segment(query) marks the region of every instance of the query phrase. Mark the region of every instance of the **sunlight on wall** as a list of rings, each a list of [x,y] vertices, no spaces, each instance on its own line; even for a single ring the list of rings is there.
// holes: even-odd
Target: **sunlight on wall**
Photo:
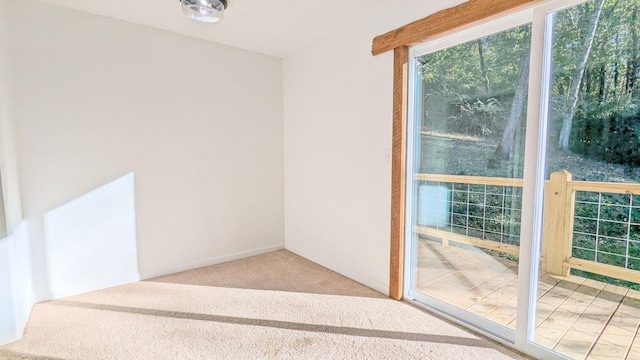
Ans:
[[[29,318],[32,306],[34,304],[33,283],[33,278],[31,268],[31,246],[29,240],[28,226],[26,221],[22,221],[18,225],[14,227],[11,233],[8,237],[9,241],[9,265],[11,269],[13,292],[14,314],[17,338],[21,336]]]
[[[15,340],[15,319],[11,316],[14,312],[12,288],[11,283],[11,275],[9,265],[9,258],[8,239],[3,236],[0,240],[0,289],[3,289],[0,292],[0,345]]]
[[[14,341],[21,336],[28,320],[34,300],[32,286],[31,261],[30,256],[31,252],[28,240],[27,226],[26,222],[20,222],[7,237],[0,237],[0,345]]]
[[[52,297],[57,298],[137,281],[139,280],[137,257],[135,209],[134,176],[132,172],[49,212],[44,215],[45,236],[49,283]]]
[[[7,236],[7,225],[4,207],[4,200],[2,182],[1,175],[0,178],[0,238],[3,238]]]

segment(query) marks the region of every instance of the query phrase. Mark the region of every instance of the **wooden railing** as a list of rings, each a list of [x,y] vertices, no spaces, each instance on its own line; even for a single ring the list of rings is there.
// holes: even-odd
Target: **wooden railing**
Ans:
[[[564,276],[568,275],[571,268],[577,269],[623,280],[637,282],[640,278],[640,271],[625,268],[572,257],[574,226],[575,195],[576,191],[619,194],[640,195],[640,184],[632,184],[582,181],[573,181],[571,173],[563,170],[551,174],[550,179],[545,184],[542,257],[541,264],[545,272]],[[425,226],[416,226],[415,230],[418,234],[441,239],[444,246],[452,242],[470,245],[485,249],[497,251],[513,255],[519,255],[519,246],[464,235]],[[500,186],[511,187],[522,187],[522,179],[464,176],[429,174],[416,174],[415,179],[421,181],[461,184]]]
[[[552,216],[560,216],[561,208],[565,215],[564,229],[547,226],[545,228],[549,233],[543,233],[544,239],[548,239],[546,251],[547,261],[546,271],[567,276],[571,268],[577,269],[627,281],[640,282],[640,272],[635,270],[625,268],[572,257],[573,225],[575,202],[575,191],[616,194],[640,195],[640,184],[633,184],[602,182],[572,181],[571,174],[565,171],[552,173],[549,185],[561,193],[557,194],[548,188],[545,192],[545,201],[550,202],[545,205],[545,209],[548,213],[547,222],[553,222]],[[564,241],[559,237],[564,233]],[[558,264],[562,259],[562,269]],[[547,206],[551,206],[551,210],[546,210]],[[562,208],[562,203],[566,205]]]

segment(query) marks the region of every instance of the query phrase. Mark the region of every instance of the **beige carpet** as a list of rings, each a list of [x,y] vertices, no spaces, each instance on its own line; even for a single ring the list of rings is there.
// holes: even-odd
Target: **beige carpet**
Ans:
[[[519,359],[523,357],[495,343],[433,316],[405,303],[391,300],[368,288],[286,251],[282,250],[242,260],[39,304],[34,307],[24,337],[19,341],[0,348],[0,359],[307,359]]]

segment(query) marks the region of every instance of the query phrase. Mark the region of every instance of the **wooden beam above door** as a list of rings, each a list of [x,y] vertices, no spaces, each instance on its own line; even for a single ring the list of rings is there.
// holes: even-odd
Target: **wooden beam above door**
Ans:
[[[457,29],[496,17],[529,5],[543,1],[541,0],[469,0],[469,1],[448,9],[443,10],[426,17],[374,38],[372,46],[372,54],[377,55],[402,46],[411,46],[416,44]]]

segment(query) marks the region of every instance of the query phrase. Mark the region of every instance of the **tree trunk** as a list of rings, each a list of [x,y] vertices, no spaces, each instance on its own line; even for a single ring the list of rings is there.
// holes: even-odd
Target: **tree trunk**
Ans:
[[[606,99],[606,70],[604,66],[605,65],[602,65],[599,70],[599,86],[598,95],[599,103],[604,103]]]
[[[614,73],[613,80],[613,96],[617,96],[618,92],[619,80],[619,75],[620,75],[618,59],[617,56],[613,64],[613,69]],[[615,38],[615,54],[619,54],[619,33],[616,33]]]
[[[501,160],[508,159],[514,145],[515,135],[516,131],[520,125],[524,106],[526,101],[525,97],[527,92],[529,75],[529,71],[530,55],[528,47],[524,52],[522,62],[520,68],[521,74],[517,85],[512,103],[509,117],[500,141],[488,166],[495,166],[495,163]]]
[[[481,38],[477,40],[479,57],[481,70],[484,83],[485,87],[485,95],[489,94],[490,85],[489,87],[489,80],[485,63],[483,47],[482,38]]]
[[[604,0],[597,0],[594,5],[595,7],[593,16],[589,20],[589,22],[582,46],[583,52],[580,57],[577,65],[572,77],[572,83],[568,93],[566,110],[563,116],[562,128],[560,134],[558,144],[558,148],[564,151],[568,150],[569,146],[569,141],[573,118],[577,105],[579,93],[584,73],[593,44],[593,42],[604,3]]]
[[[638,13],[638,5],[637,3],[633,5],[631,20],[632,18],[631,25],[632,23],[631,30],[632,41],[631,52],[631,61],[630,68],[628,73],[629,77],[629,89],[628,89],[630,97],[633,97],[636,87],[636,83],[638,75],[638,71],[640,70],[640,59],[638,55],[638,47],[639,45],[637,29]]]

